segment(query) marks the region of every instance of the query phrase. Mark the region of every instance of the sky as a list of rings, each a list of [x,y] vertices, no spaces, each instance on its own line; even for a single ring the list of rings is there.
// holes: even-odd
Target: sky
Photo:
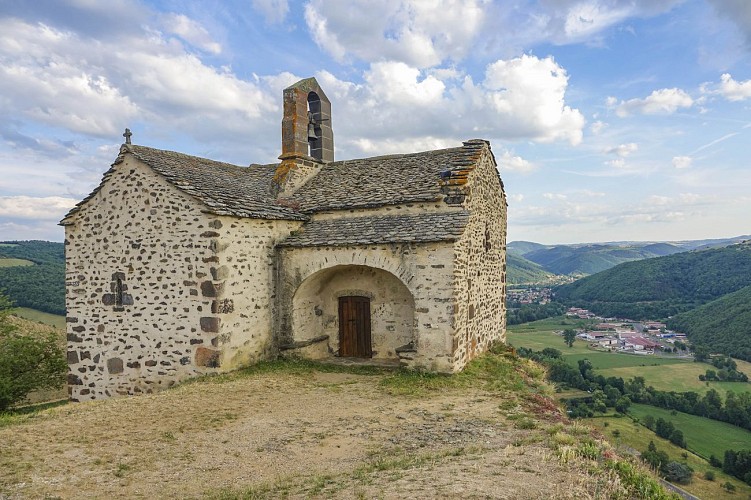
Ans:
[[[460,146],[465,139],[489,139],[509,198],[508,238],[548,244],[634,240],[663,241],[729,237],[751,232],[751,0],[222,0],[0,0],[0,240],[64,240],[64,230],[56,224],[72,206],[92,191],[116,157],[126,126],[133,132],[133,143],[244,165],[275,162],[281,147],[282,90],[299,79],[315,76],[331,102],[337,160]]]

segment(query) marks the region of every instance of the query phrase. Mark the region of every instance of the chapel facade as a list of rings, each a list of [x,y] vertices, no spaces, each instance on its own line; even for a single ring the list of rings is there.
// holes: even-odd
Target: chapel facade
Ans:
[[[99,186],[60,221],[65,228],[68,383],[70,398],[77,401],[153,392],[195,375],[227,371],[279,355],[294,355],[317,359],[345,358],[368,359],[439,372],[457,372],[495,341],[505,341],[506,197],[489,142],[472,139],[455,148],[341,161],[335,161],[331,103],[312,77],[285,89],[280,163],[243,167],[130,143],[129,136]]]

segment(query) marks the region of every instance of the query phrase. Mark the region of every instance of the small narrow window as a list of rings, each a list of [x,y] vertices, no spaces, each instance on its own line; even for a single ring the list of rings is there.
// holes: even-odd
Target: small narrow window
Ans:
[[[485,232],[484,248],[486,252],[490,250],[492,246],[491,243],[491,235],[489,230],[487,226],[486,225]]]
[[[115,307],[123,307],[123,280],[119,277],[116,278],[115,297]]]

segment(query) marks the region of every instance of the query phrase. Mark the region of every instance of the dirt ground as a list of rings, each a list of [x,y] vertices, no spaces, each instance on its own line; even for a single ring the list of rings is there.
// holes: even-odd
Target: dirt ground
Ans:
[[[528,420],[522,425],[510,416],[521,409],[514,400],[481,390],[452,389],[418,397],[391,394],[378,383],[383,376],[315,372],[307,374],[259,373],[223,381],[188,384],[159,394],[61,406],[42,412],[25,422],[0,429],[0,498],[348,498],[595,498],[603,479],[588,475],[583,464],[564,464],[547,443],[551,422]]]

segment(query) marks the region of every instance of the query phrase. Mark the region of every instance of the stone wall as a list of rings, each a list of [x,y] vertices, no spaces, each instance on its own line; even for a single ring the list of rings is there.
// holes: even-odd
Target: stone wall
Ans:
[[[506,201],[489,147],[469,175],[464,190],[466,194],[464,205],[471,213],[469,222],[462,237],[455,245],[455,289],[457,302],[456,321],[456,330],[454,338],[454,370],[460,370],[469,361],[486,350],[494,340],[505,341],[506,335],[506,226],[507,216]]]
[[[278,237],[301,223],[253,220],[203,214],[201,205],[127,154],[123,162],[116,165],[105,184],[75,216],[73,224],[66,226],[66,291],[69,375],[69,393],[74,401],[159,390],[194,375],[231,369],[244,362],[266,356],[272,349],[272,312],[269,297],[273,275],[273,244]]]
[[[232,217],[221,217],[222,227],[216,230],[216,267],[211,276],[216,295],[211,312],[212,321],[219,325],[218,345],[221,349],[221,366],[223,370],[234,369],[262,359],[268,359],[277,353],[273,337],[274,302],[272,296],[276,271],[274,244],[301,225],[299,221],[248,219]]]
[[[408,292],[414,302],[413,335],[416,351],[406,363],[410,366],[445,372],[452,372],[452,357],[451,352],[454,322],[454,289],[453,249],[450,243],[396,244],[343,247],[282,248],[278,251],[280,264],[277,286],[278,330],[281,341],[289,345],[324,335],[329,335],[325,348],[315,351],[317,356],[334,355],[338,350],[338,312],[333,298],[346,290],[368,292],[375,297],[371,307],[374,311],[374,350],[378,351],[378,357],[387,358],[394,355],[393,349],[408,337],[404,329],[409,320],[404,308]],[[387,320],[387,308],[399,316],[394,320]],[[315,315],[316,307],[321,311],[320,315]],[[337,270],[321,274],[322,270]]]

